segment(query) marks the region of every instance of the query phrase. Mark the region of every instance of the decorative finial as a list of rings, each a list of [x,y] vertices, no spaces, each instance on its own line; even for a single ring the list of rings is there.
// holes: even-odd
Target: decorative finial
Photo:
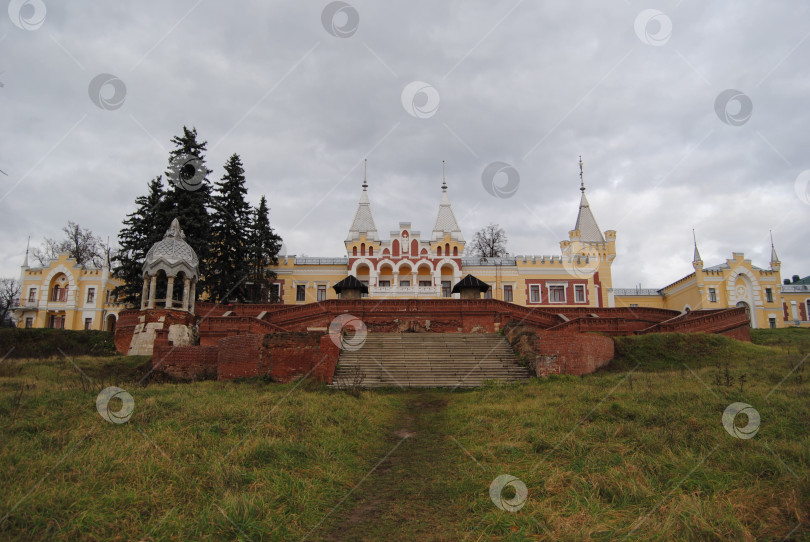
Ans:
[[[362,186],[364,190],[366,190],[368,185],[367,184],[367,159],[364,159],[364,179],[363,184]]]
[[[693,259],[693,263],[696,262],[702,262],[702,258],[701,257],[697,246],[696,239],[695,229],[693,228],[692,230],[693,234],[694,250]]]
[[[770,239],[771,243],[772,249],[774,248],[774,243],[773,239],[772,230],[769,230]]]
[[[442,188],[443,192],[446,192],[447,187],[446,183],[445,168],[445,160],[442,161],[443,175],[443,179]]]
[[[693,240],[695,247],[696,245],[696,237],[695,230],[694,228],[692,229],[693,235]]]
[[[585,190],[583,172],[583,164],[582,159],[580,154],[579,159],[580,176],[581,182],[581,186],[580,190],[584,193]]]

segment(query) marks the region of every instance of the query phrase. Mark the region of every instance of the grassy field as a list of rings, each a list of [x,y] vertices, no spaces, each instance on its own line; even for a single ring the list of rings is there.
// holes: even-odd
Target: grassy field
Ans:
[[[565,376],[457,393],[438,390],[343,393],[309,382],[280,385],[255,381],[138,385],[146,358],[56,358],[48,360],[3,360],[0,367],[0,539],[63,540],[739,540],[810,540],[810,383],[802,361],[810,350],[810,330],[755,330],[753,345],[713,336],[658,335],[618,340],[616,358],[609,369],[583,378]],[[733,402],[748,402],[762,415],[759,431],[751,440],[732,437],[720,423],[723,410]],[[126,424],[107,423],[94,404],[100,390],[113,384],[125,389],[134,398],[134,412]],[[513,475],[526,485],[529,497],[515,513],[498,509],[489,496],[490,483],[501,474]]]

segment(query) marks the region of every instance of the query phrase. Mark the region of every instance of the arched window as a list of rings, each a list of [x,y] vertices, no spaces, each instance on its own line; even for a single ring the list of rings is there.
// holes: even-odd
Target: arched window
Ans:
[[[373,256],[373,247],[371,246],[369,246],[369,256]]]
[[[442,256],[442,248],[443,247],[439,246],[437,248],[437,256]]]
[[[448,256],[450,255],[450,248],[449,243],[446,243],[445,246],[445,255]]]
[[[361,243],[361,256],[365,256],[366,251],[365,250],[365,243]]]
[[[458,247],[454,247],[453,250],[453,256],[458,256]]]
[[[357,248],[355,245],[353,248],[353,256],[357,256],[358,250],[357,252]]]
[[[395,239],[392,243],[392,253],[393,257],[398,257],[400,254],[400,246],[399,241]]]
[[[418,254],[419,250],[418,246],[419,244],[418,242],[415,238],[411,243],[411,253],[415,258]]]

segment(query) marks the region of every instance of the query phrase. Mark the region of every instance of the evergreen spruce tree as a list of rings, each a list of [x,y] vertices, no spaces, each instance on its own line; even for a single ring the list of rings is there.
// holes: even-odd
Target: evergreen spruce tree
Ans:
[[[258,207],[253,210],[253,219],[249,236],[250,280],[249,297],[252,302],[277,301],[277,299],[270,299],[269,285],[276,278],[276,274],[267,266],[278,263],[277,256],[281,246],[282,240],[271,228],[269,218],[269,210],[265,196],[262,196]]]
[[[211,186],[206,176],[212,172],[205,166],[205,154],[207,142],[197,140],[197,132],[195,128],[190,129],[184,126],[182,136],[174,136],[171,141],[176,147],[170,152],[169,167],[166,175],[171,184],[167,191],[165,211],[170,220],[162,231],[166,230],[172,219],[178,218],[180,225],[186,236],[186,241],[195,251],[199,259],[199,268],[201,279],[198,285],[198,295],[207,283],[208,264],[210,260],[211,222],[209,211],[211,204]],[[196,166],[198,178],[194,178],[195,184],[192,189],[177,180],[177,163],[190,163]]]
[[[225,173],[220,182],[215,183],[215,190],[212,198],[211,249],[207,275],[208,290],[215,301],[239,300],[244,302],[245,282],[248,278],[249,265],[248,258],[248,239],[252,210],[246,199],[245,173],[241,159],[237,154],[232,154],[224,166]]]
[[[169,225],[169,219],[166,211],[165,192],[161,175],[149,182],[147,195],[136,198],[136,210],[132,213],[128,214],[118,235],[120,249],[113,259],[112,263],[114,276],[123,280],[124,284],[116,288],[116,294],[121,301],[139,305],[142,291],[142,267],[146,254],[151,246],[161,239]]]

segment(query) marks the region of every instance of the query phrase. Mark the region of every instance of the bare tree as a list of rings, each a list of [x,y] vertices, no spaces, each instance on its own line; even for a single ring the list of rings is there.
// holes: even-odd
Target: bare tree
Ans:
[[[56,259],[60,253],[68,253],[70,257],[75,259],[78,264],[84,266],[91,264],[97,267],[101,266],[109,247],[105,245],[101,238],[88,229],[84,229],[78,224],[71,221],[62,230],[66,236],[60,241],[45,237],[43,249],[35,248],[32,252],[32,256],[40,265],[45,266],[51,260]]]
[[[41,266],[47,266],[50,261],[56,259],[59,253],[58,247],[59,243],[53,239],[45,238],[43,242],[43,247],[34,247],[31,252],[32,258]]]
[[[506,255],[507,251],[506,247],[507,237],[503,229],[497,224],[491,223],[477,232],[476,233],[473,240],[471,249],[473,254],[482,257],[500,257]]]
[[[10,312],[13,307],[14,302],[18,300],[21,290],[21,286],[18,280],[13,278],[2,278],[0,281],[0,326],[6,326],[10,317]]]

